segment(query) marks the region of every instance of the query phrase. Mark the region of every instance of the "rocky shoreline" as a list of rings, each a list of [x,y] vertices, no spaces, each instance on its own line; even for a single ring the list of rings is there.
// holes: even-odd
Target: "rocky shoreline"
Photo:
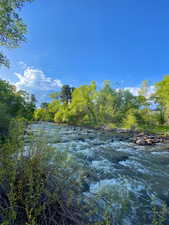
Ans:
[[[158,143],[163,143],[167,141],[167,139],[163,137],[161,137],[157,135],[151,135],[143,133],[141,133],[137,134],[134,138],[133,136],[133,142],[138,145],[154,145]]]
[[[127,139],[135,143],[135,144],[144,146],[147,145],[154,145],[159,143],[163,143],[165,144],[169,143],[169,136],[165,136],[154,134],[153,134],[146,132],[141,132],[136,130],[120,129],[121,128],[108,129],[105,127],[101,127],[103,128],[97,128],[97,130],[100,130],[109,132],[113,132],[113,134],[114,134],[124,140],[124,139],[126,140]]]

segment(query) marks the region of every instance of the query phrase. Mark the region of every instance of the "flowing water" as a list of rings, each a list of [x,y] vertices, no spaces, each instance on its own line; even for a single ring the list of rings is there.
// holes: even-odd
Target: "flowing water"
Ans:
[[[80,164],[82,169],[86,171],[86,176],[82,195],[87,198],[94,196],[101,208],[105,208],[105,204],[109,205],[108,209],[112,211],[114,216],[114,224],[121,225],[149,225],[152,214],[152,208],[162,208],[165,202],[169,207],[169,146],[162,144],[158,144],[154,146],[138,146],[127,139],[123,141],[109,132],[103,132],[90,129],[68,126],[60,126],[50,123],[40,123],[38,124],[33,124],[32,129],[34,133],[42,130],[48,138],[48,144],[58,149],[67,151],[76,158],[76,161]]]

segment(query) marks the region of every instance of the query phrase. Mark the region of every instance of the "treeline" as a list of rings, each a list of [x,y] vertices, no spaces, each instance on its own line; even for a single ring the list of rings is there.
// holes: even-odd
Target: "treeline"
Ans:
[[[77,88],[72,88],[68,85],[64,85],[61,90],[61,92],[54,93],[49,96],[53,99],[50,103],[42,103],[40,108],[35,111],[34,116],[35,120],[51,121],[58,123],[63,123],[77,125],[106,126],[112,128],[116,127],[129,128],[143,128],[148,126],[150,127],[156,125],[158,126],[167,124],[169,119],[169,76],[165,76],[163,80],[154,85],[154,92],[151,96],[149,92],[150,88],[148,81],[143,81],[140,88],[137,96],[134,96],[129,90],[121,89],[114,89],[109,81],[104,81],[103,87],[99,90],[97,89],[95,81],[88,85],[83,85]]]
[[[35,111],[36,103],[35,105],[36,100],[34,95],[31,95],[24,91],[17,91],[15,86],[10,84],[6,81],[2,80],[0,80],[0,137],[1,139],[8,135],[9,129],[10,124],[13,119],[21,119],[21,118],[28,121],[33,119],[34,109]]]
[[[142,129],[160,127],[167,127],[169,122],[169,75],[166,75],[163,80],[154,85],[154,92],[150,96],[150,86],[146,80],[142,83],[137,96],[134,96],[129,90],[121,89],[114,89],[109,81],[104,81],[103,87],[99,90],[98,90],[95,82],[75,88],[65,85],[62,88],[60,92],[56,92],[51,94],[52,101],[48,103],[42,103],[40,108],[36,108],[36,100],[34,95],[29,94],[23,90],[17,91],[15,86],[10,84],[6,81],[0,80],[0,137],[7,135],[11,120],[17,118],[24,118],[25,120],[48,121],[73,125],[84,125],[96,127],[104,126],[108,128],[140,128]]]

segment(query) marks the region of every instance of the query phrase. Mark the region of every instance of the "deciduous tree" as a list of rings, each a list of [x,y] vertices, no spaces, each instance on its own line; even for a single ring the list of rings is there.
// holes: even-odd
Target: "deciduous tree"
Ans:
[[[21,43],[25,41],[25,35],[27,31],[27,28],[22,19],[19,15],[18,11],[22,8],[25,2],[30,2],[33,0],[0,0],[0,46],[10,48],[14,48],[19,47]],[[9,67],[9,63],[8,59],[4,55],[2,51],[0,53],[0,65],[5,65],[5,66]]]

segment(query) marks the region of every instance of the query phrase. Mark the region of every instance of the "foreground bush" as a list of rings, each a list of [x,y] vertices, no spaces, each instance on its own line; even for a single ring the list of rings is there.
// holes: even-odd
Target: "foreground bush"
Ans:
[[[24,123],[13,121],[11,126],[12,127],[8,140],[1,146],[0,153],[0,163],[1,167],[0,174],[0,223],[4,225],[14,225],[12,224],[21,225],[39,225],[68,224],[88,224],[85,223],[77,201],[81,186],[81,179],[83,175],[77,164],[66,152],[62,152],[48,146],[45,140],[45,137],[41,138],[28,137],[26,141],[28,145],[24,146]]]

